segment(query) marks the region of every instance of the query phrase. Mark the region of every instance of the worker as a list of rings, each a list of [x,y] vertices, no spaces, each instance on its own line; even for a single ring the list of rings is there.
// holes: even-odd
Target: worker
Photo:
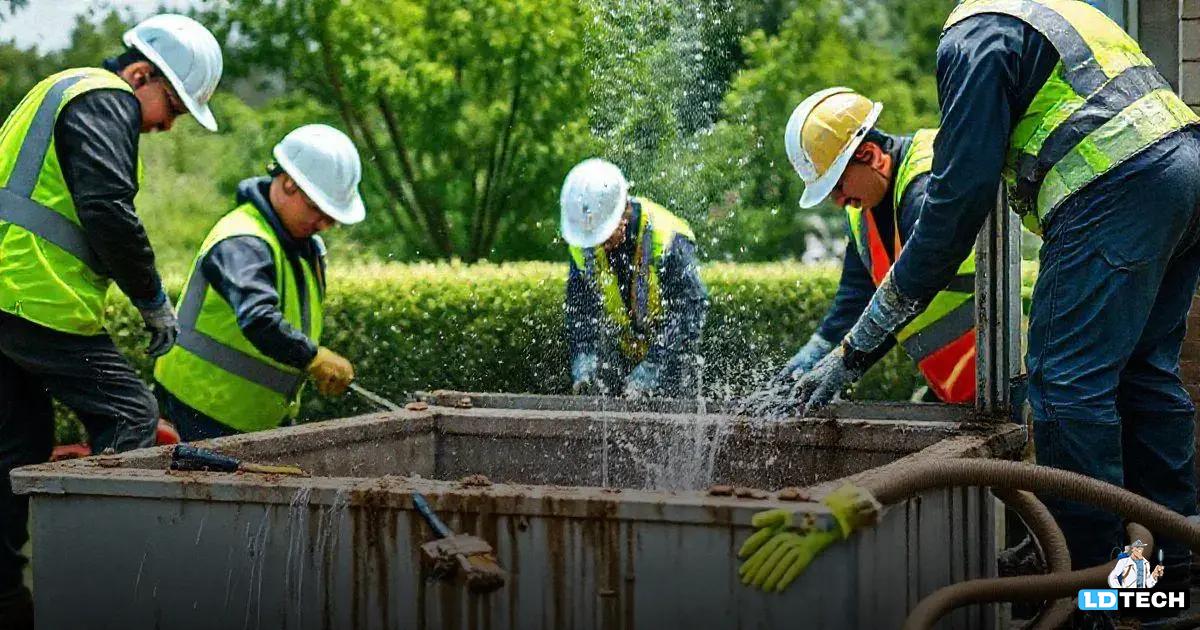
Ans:
[[[355,376],[349,361],[321,344],[325,290],[325,247],[318,233],[336,224],[351,225],[365,219],[365,207],[357,189],[361,178],[361,160],[350,138],[327,125],[312,124],[293,129],[273,149],[274,162],[268,167],[268,176],[245,179],[238,187],[235,208],[218,221],[203,241],[178,304],[181,331],[178,344],[156,363],[154,373],[164,416],[175,424],[185,442],[273,428],[296,416],[306,373],[321,394],[333,396],[344,393]]]
[[[806,185],[800,205],[810,209],[832,194],[834,202],[845,209],[850,237],[835,299],[818,329],[776,376],[779,382],[800,378],[833,348],[833,342],[842,339],[861,314],[914,230],[933,158],[934,129],[920,130],[912,136],[891,136],[874,127],[883,106],[847,88],[830,88],[813,94],[796,107],[788,123],[785,141],[787,156]],[[975,400],[974,256],[970,256],[961,264],[951,285],[935,297],[922,316],[889,337],[875,352],[886,353],[897,339],[919,367],[936,399],[954,404]],[[824,147],[849,147],[846,152],[808,155],[800,146],[800,130],[810,124],[832,137]],[[844,161],[831,163],[839,155]]]
[[[573,393],[619,393],[632,398],[654,395],[696,395],[699,345],[708,305],[706,288],[699,277],[695,238],[688,224],[648,198],[629,196],[627,180],[617,166],[600,159],[589,159],[575,166],[566,177],[561,194],[561,233],[571,249],[566,301],[566,319]]]
[[[844,386],[860,377],[889,335],[899,330],[951,282],[993,208],[1001,179],[1007,186],[1009,203],[1029,227],[1043,234],[1039,276],[1033,292],[1026,360],[1037,462],[1130,488],[1186,516],[1196,513],[1194,466],[1194,408],[1180,378],[1179,362],[1186,317],[1200,274],[1200,142],[1196,115],[1175,95],[1134,40],[1100,11],[1076,0],[966,0],[950,13],[937,52],[937,79],[942,124],[934,144],[935,156],[917,227],[856,325],[797,384],[797,401],[810,411],[827,403]],[[1045,500],[1064,531],[1075,568],[1099,565],[1121,541],[1120,521],[1111,513],[1048,496]],[[1163,587],[1181,588],[1189,573],[1189,551],[1180,542],[1155,533],[1165,553]],[[805,126],[800,143],[811,156],[829,136]]]
[[[217,130],[208,102],[222,74],[222,54],[215,37],[199,23],[182,15],[154,15],[123,34],[126,51],[96,67],[74,68],[57,73],[36,84],[10,114],[0,130],[0,355],[0,541],[0,616],[6,629],[32,627],[32,606],[21,576],[27,561],[20,552],[27,539],[28,500],[12,494],[7,475],[15,467],[48,461],[54,441],[53,398],[73,410],[89,434],[92,452],[132,449],[152,444],[159,414],[153,396],[104,331],[105,294],[113,281],[132,300],[150,333],[149,355],[157,356],[171,347],[177,332],[176,319],[155,266],[155,255],[133,203],[139,188],[139,134],[170,130],[177,118],[189,112],[206,129]]]

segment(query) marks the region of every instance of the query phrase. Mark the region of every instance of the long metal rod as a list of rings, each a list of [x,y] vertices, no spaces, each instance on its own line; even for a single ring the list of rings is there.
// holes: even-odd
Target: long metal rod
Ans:
[[[1020,224],[1016,215],[1008,210],[1005,196],[1002,189],[998,194],[996,207],[978,237],[976,247],[976,318],[977,352],[976,364],[977,386],[976,409],[984,415],[1002,421],[1008,418],[1011,405],[1010,390],[1012,379],[1021,372],[1021,349],[1020,326],[1021,319]]]

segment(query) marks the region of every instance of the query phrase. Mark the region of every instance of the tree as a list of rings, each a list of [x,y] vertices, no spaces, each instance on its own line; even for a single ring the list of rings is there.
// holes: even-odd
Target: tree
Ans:
[[[385,207],[398,231],[436,257],[476,260],[488,256],[503,237],[518,255],[546,255],[551,238],[529,239],[529,231],[548,232],[539,219],[554,216],[558,184],[570,164],[583,155],[587,140],[585,111],[588,77],[583,68],[580,40],[582,14],[576,3],[553,0],[468,0],[452,3],[435,0],[396,0],[392,2],[319,0],[231,0],[220,16],[226,30],[237,32],[230,40],[231,57],[240,57],[244,68],[268,68],[282,75],[290,87],[302,89],[335,110],[364,157],[373,207]]]

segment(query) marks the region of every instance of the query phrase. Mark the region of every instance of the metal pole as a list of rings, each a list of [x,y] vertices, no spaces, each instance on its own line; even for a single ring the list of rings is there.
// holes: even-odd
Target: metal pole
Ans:
[[[975,291],[977,350],[976,366],[977,382],[976,408],[981,413],[1001,422],[1009,417],[1011,380],[1021,372],[1021,345],[1020,332],[1021,312],[1020,249],[1020,224],[1015,214],[1009,212],[1002,189],[998,194],[996,207],[978,237],[976,245],[976,278]]]

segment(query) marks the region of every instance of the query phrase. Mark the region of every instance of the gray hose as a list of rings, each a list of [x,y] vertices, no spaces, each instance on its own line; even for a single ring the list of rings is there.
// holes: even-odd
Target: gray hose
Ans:
[[[1148,527],[1159,533],[1182,542],[1194,551],[1200,551],[1200,525],[1169,509],[1117,486],[1072,472],[1020,462],[979,459],[957,459],[911,464],[884,478],[863,483],[883,505],[893,504],[925,491],[939,488],[973,486],[1021,490],[1051,495],[1101,508]]]
[[[979,486],[1011,490],[1024,490],[1052,495],[1102,508],[1148,526],[1161,533],[1184,542],[1195,551],[1200,549],[1200,527],[1179,514],[1126,490],[1092,478],[1066,471],[1019,462],[976,459],[963,459],[911,464],[886,478],[867,481],[864,485],[884,505],[894,504],[931,489],[964,486]],[[1075,572],[969,581],[941,589],[918,604],[904,624],[905,630],[930,628],[947,612],[959,606],[974,603],[1023,600],[1040,601],[1070,596],[1080,588],[1103,584],[1111,565],[1107,564]],[[1038,627],[1055,627],[1048,624],[1064,610],[1055,602],[1038,620]],[[1055,534],[1046,532],[1042,522],[1038,527],[1053,540]]]

